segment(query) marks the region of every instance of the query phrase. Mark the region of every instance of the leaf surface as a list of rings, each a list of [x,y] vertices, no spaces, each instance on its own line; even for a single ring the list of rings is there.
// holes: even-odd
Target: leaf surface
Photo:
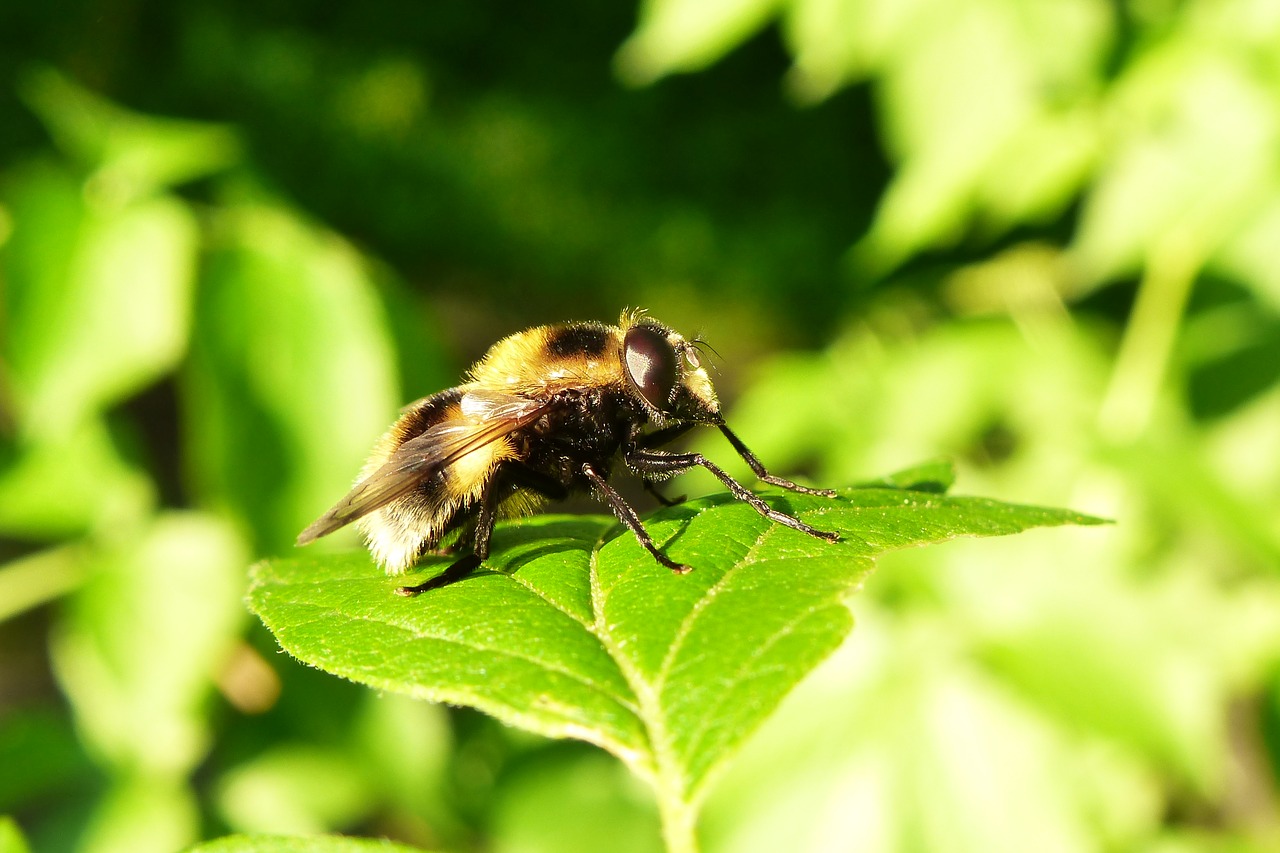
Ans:
[[[554,737],[574,737],[600,745],[628,763],[636,772],[690,803],[699,799],[711,774],[771,712],[799,680],[843,641],[853,623],[845,602],[884,551],[972,535],[1005,535],[1037,526],[1098,523],[1078,513],[936,494],[950,481],[946,471],[932,465],[882,482],[918,485],[923,491],[879,486],[845,490],[837,500],[775,491],[764,495],[771,504],[845,538],[835,546],[763,519],[748,506],[723,495],[660,510],[645,525],[666,553],[696,570],[682,577],[662,568],[611,517],[543,515],[503,525],[495,532],[493,554],[482,569],[456,583],[408,600],[392,594],[404,579],[381,576],[365,554],[311,555],[261,562],[254,569],[249,602],[287,651],[310,665],[374,687],[481,709],[511,724]],[[421,570],[425,577],[448,563],[435,560]]]

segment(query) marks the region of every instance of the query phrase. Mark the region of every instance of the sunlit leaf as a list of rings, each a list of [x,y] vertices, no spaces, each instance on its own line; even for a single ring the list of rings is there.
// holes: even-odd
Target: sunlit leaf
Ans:
[[[945,494],[954,484],[956,474],[954,465],[947,460],[936,460],[894,473],[878,481],[874,481],[864,485],[931,493]]]
[[[1227,238],[1216,261],[1216,266],[1249,286],[1273,313],[1280,313],[1280,266],[1274,262],[1274,247],[1280,244],[1280,193],[1275,193],[1245,227]]]
[[[1219,791],[1224,774],[1222,741],[1229,699],[1240,688],[1243,674],[1269,658],[1280,639],[1273,616],[1280,599],[1263,587],[1229,598],[1195,575],[1139,584],[1106,570],[1081,570],[1068,584],[1059,573],[1047,583],[1022,584],[1018,594],[1025,617],[1000,617],[987,610],[986,625],[975,631],[984,658],[1010,686],[1032,698],[1045,713],[1063,724],[1106,736],[1205,792]],[[1228,634],[1221,638],[1203,636],[1217,632]]]
[[[199,811],[195,796],[179,780],[123,776],[117,778],[96,803],[80,841],[82,849],[112,853],[162,853],[182,848],[199,837]]]
[[[1186,31],[1134,67],[1114,97],[1118,137],[1108,152],[1083,210],[1075,248],[1082,271],[1095,281],[1131,274],[1165,255],[1190,256],[1192,263],[1204,263],[1232,236],[1260,216],[1280,185],[1280,174],[1273,165],[1273,153],[1280,140],[1280,122],[1271,107],[1273,96],[1234,53],[1215,51]]]
[[[1017,224],[1050,222],[1060,214],[1092,177],[1100,146],[1099,121],[1095,111],[1086,107],[1068,110],[1037,109],[1009,138],[979,178],[976,189],[981,218],[988,231],[999,233]]]
[[[425,821],[435,829],[441,839],[448,839],[466,834],[455,809],[458,798],[458,784],[452,763],[458,744],[452,712],[443,706],[418,701],[404,694],[366,692],[361,712],[354,725],[355,741],[360,751],[349,751],[349,758],[372,784],[379,813]],[[354,689],[354,685],[342,683],[341,687]]]
[[[771,712],[798,680],[841,642],[852,623],[844,602],[883,551],[968,535],[1002,535],[1035,526],[1095,522],[1075,513],[883,488],[849,490],[838,500],[777,493],[770,500],[846,537],[835,546],[764,520],[747,505],[718,496],[656,513],[646,526],[672,557],[696,567],[688,576],[676,576],[657,564],[609,518],[542,516],[499,528],[486,571],[412,600],[392,595],[400,579],[380,577],[365,555],[299,557],[262,562],[254,570],[250,603],[287,650],[307,663],[369,685],[437,701],[474,706],[510,723],[547,735],[588,740],[618,755],[644,778],[689,803],[699,799],[712,773]]]
[[[17,824],[10,816],[0,816],[0,853],[29,853],[30,849]]]
[[[0,531],[22,539],[32,540],[74,536],[96,528],[137,521],[154,508],[155,486],[144,474],[123,460],[102,420],[93,417],[75,426],[68,434],[36,436],[32,442],[14,450],[17,457],[0,466]]]
[[[1150,818],[1155,786],[1136,763],[1110,750],[1086,747],[1077,736],[1047,720],[1000,681],[965,657],[966,636],[956,624],[920,612],[889,614],[859,601],[857,634],[804,683],[746,748],[708,803],[704,835],[707,850],[761,853],[782,848],[807,853],[830,849],[830,838],[862,851],[1015,851],[1033,844],[1058,853],[1086,853],[1119,831],[1149,828],[1123,824]]]
[[[1085,0],[1020,7],[977,0],[963,3],[935,3],[928,10],[901,11],[912,23],[878,50],[873,78],[883,92],[884,129],[888,148],[901,165],[884,196],[874,224],[853,257],[876,271],[891,268],[924,249],[950,245],[976,224],[996,233],[1018,223],[1059,213],[1088,176],[1098,131],[1089,106],[1111,32],[1110,13],[1103,4]],[[868,12],[890,31],[904,26],[900,17]],[[809,39],[816,44],[832,43],[831,37],[815,29]],[[819,71],[819,77],[833,78],[830,70]],[[868,57],[876,52],[867,47],[861,53]]]
[[[374,797],[373,780],[355,771],[349,759],[338,751],[305,745],[283,743],[234,768],[222,778],[217,795],[219,810],[230,827],[241,831],[310,834],[351,826],[368,812]]]
[[[781,4],[779,0],[648,0],[642,7],[640,24],[620,50],[616,60],[621,76],[629,82],[636,84],[648,83],[661,76],[677,72],[697,70],[715,61],[761,27]]]
[[[96,190],[118,200],[131,199],[220,170],[234,162],[239,157],[239,142],[230,128],[214,124],[155,117],[131,112],[84,89],[56,71],[46,69],[26,75],[19,89],[30,106],[39,115],[61,148],[88,170],[95,172],[94,182]]]
[[[132,394],[175,367],[186,348],[198,229],[190,210],[172,198],[159,197],[119,206],[93,207],[85,201],[83,187],[58,166],[39,165],[26,170],[10,191],[15,230],[4,252],[9,275],[5,297],[12,336],[8,346],[20,424],[26,436],[65,437],[86,416]]]
[[[658,815],[648,790],[620,764],[602,752],[577,749],[543,749],[526,759],[505,778],[496,798],[492,834],[495,851],[610,851],[614,853],[663,853]],[[591,815],[590,819],[564,819],[568,816]]]
[[[790,49],[794,56],[794,66],[788,76],[788,87],[797,100],[808,103],[828,97],[841,85],[868,72],[871,56],[876,52],[873,46],[885,28],[876,13],[880,8],[909,10],[922,4],[905,2],[896,4],[849,3],[838,0],[796,0],[786,6],[783,28]]]

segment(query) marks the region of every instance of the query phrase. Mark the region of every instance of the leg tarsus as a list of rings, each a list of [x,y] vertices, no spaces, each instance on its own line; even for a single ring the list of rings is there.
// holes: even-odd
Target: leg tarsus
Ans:
[[[643,476],[647,474],[673,474],[697,466],[704,467],[719,479],[737,499],[749,504],[764,517],[788,527],[829,542],[841,541],[839,534],[814,528],[795,517],[772,508],[761,498],[746,488],[700,453],[673,453],[665,451],[633,449],[626,457],[627,464]]]
[[[837,492],[827,489],[817,489],[800,485],[794,482],[768,472],[764,465],[726,425],[720,423],[718,427],[741,457],[748,465],[760,481],[799,493],[828,497],[837,497]]]

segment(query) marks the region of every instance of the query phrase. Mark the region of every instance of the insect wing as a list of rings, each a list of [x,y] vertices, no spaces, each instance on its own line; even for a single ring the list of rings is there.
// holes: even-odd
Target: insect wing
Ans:
[[[459,401],[461,416],[440,423],[400,445],[382,466],[361,481],[331,509],[305,529],[298,537],[297,544],[304,545],[330,533],[402,497],[461,458],[537,420],[549,408],[546,402],[481,391],[469,391]]]

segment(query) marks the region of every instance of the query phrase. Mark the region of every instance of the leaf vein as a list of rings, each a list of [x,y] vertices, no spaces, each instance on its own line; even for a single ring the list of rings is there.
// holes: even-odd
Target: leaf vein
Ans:
[[[474,651],[508,657],[563,676],[581,684],[617,704],[639,718],[639,708],[625,698],[614,693],[607,686],[587,676],[560,665],[498,645],[487,645],[441,635],[422,633],[408,626],[364,615],[345,613],[333,608],[313,619],[300,619],[290,626],[291,629],[322,624],[334,616],[377,625],[382,625],[409,634],[417,641],[435,641],[444,644],[466,648]],[[299,601],[294,603],[307,606]]]
[[[714,698],[703,713],[699,715],[699,723],[688,740],[687,755],[696,755],[702,747],[702,743],[713,722],[718,718],[718,711],[730,698],[733,691],[745,682],[759,678],[777,671],[776,668],[761,669],[757,668],[751,673],[752,664],[766,654],[784,638],[792,635],[799,626],[818,611],[814,609],[800,614],[783,624],[780,629],[752,651],[742,662],[731,677],[722,680],[725,689],[715,691]]]
[[[659,693],[663,690],[676,658],[681,650],[695,623],[705,609],[736,572],[743,566],[754,562],[753,557],[775,528],[771,525],[762,530],[741,560],[728,568],[715,583],[708,587],[705,593],[694,603],[686,617],[681,621],[659,668],[654,681],[655,688]]]

